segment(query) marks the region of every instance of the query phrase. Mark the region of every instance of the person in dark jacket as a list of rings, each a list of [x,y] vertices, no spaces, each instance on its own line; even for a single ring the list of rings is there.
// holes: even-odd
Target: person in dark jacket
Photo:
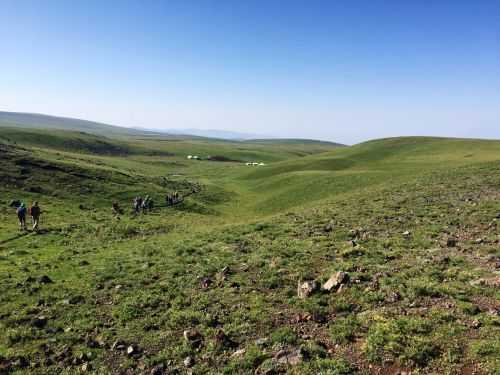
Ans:
[[[22,230],[26,230],[26,216],[27,210],[25,204],[21,202],[19,206],[17,207],[16,211],[18,218],[21,231]]]
[[[37,201],[35,201],[30,208],[29,213],[32,219],[33,226],[32,227],[33,230],[36,231],[38,230],[39,222],[41,211],[41,210]]]

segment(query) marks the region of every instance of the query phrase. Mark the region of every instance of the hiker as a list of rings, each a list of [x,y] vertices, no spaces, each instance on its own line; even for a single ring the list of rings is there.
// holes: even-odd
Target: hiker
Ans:
[[[166,199],[167,206],[173,205],[172,204],[172,198],[170,194],[167,194],[165,199]]]
[[[134,207],[135,214],[137,214],[139,213],[142,206],[142,197],[138,196],[134,198],[133,209]]]
[[[179,198],[179,194],[178,191],[175,191],[173,194],[173,198],[175,202],[176,203],[177,203]]]
[[[116,201],[112,203],[112,208],[113,214],[117,217],[121,214],[123,214],[123,210],[122,210],[119,205]]]
[[[144,213],[146,213],[148,209],[149,203],[150,198],[149,195],[146,195],[145,199],[143,200],[141,206],[143,214]]]
[[[37,231],[38,229],[39,222],[41,211],[37,201],[35,201],[29,209],[29,215],[31,216],[32,220],[32,227],[33,231]]]
[[[18,217],[20,226],[20,230],[26,230],[26,207],[24,203],[20,202],[19,206],[16,208],[16,212]]]

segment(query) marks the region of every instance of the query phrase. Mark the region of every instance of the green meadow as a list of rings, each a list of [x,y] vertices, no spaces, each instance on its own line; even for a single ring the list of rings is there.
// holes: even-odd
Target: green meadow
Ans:
[[[170,137],[153,134],[119,134],[112,138],[78,131],[19,128],[11,124],[0,131],[0,374],[184,374],[500,374],[500,141],[416,137],[381,139],[347,147],[327,142],[295,140],[257,140],[240,142],[191,137]],[[14,200],[39,201],[42,211],[40,231],[19,231],[15,210],[8,205]],[[303,299],[297,295],[297,284],[314,280],[320,286],[340,270],[348,275],[336,290],[326,291],[319,288]],[[155,208],[146,214],[133,215],[132,200],[137,195],[153,197]],[[177,190],[184,200],[168,207],[164,196]],[[116,217],[110,208],[115,201],[124,212]],[[263,162],[264,166],[246,166],[246,162]],[[204,160],[188,160],[187,155],[198,155]]]

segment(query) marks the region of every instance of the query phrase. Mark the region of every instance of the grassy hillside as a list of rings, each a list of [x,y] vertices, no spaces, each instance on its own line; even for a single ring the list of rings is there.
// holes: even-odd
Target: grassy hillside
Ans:
[[[288,142],[275,143],[153,139],[104,140],[116,146],[169,153],[169,157],[136,152],[116,155],[93,152],[91,148],[59,146],[80,136],[62,132],[43,139],[10,132],[10,142],[0,142],[0,288],[0,330],[0,373],[62,374],[83,372],[101,374],[133,373],[318,374],[396,374],[408,372],[423,374],[494,374],[500,372],[500,295],[499,290],[500,142],[428,138],[399,138],[373,141],[351,147],[333,148],[329,145]],[[7,205],[12,199],[39,200],[43,212],[40,232],[19,232],[14,211]],[[320,285],[339,270],[348,274],[341,287],[329,292],[317,290],[304,299],[297,297],[297,283],[314,279]],[[223,155],[236,160],[266,160],[266,167],[250,167],[238,162],[188,161],[185,155]],[[153,196],[157,205],[153,212],[136,216],[131,213],[131,198],[137,194]],[[166,208],[162,197],[175,189],[187,197],[182,203]],[[125,211],[116,218],[111,211],[111,201],[118,201]],[[82,142],[95,142],[84,134]]]

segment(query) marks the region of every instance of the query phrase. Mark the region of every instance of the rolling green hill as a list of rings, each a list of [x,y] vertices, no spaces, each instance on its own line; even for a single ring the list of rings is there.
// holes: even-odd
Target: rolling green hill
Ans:
[[[171,139],[163,137],[104,137],[69,131],[24,130],[0,129],[0,314],[0,372],[44,374],[92,372],[105,374],[188,372],[236,374],[364,374],[377,373],[494,374],[500,370],[499,226],[500,210],[500,141],[415,137],[376,140],[349,147],[305,141],[259,141],[237,142],[201,139]],[[43,215],[39,232],[19,231],[11,200],[40,201]],[[330,292],[316,288],[305,298],[298,297],[297,284],[314,280],[318,286],[340,271],[346,274]],[[151,213],[132,214],[132,198],[149,194],[156,204]],[[174,206],[166,206],[165,195],[177,190],[184,199]],[[226,157],[236,161],[188,160],[189,155]],[[248,166],[238,161],[266,161],[265,166]],[[111,211],[111,202],[117,202],[124,211],[116,215]]]

